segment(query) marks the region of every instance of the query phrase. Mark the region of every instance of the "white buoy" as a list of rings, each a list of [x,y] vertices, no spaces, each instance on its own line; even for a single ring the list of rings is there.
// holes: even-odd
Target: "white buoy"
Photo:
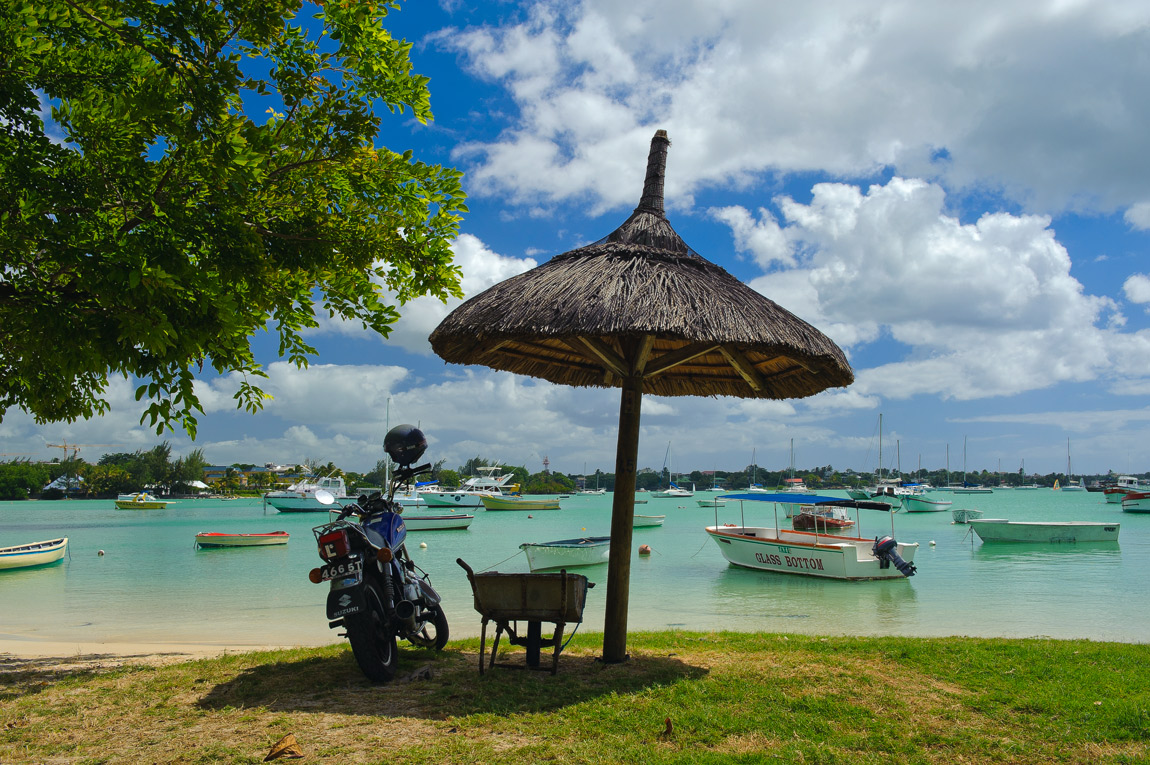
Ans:
[[[929,543],[930,546],[935,546],[936,544],[937,543],[933,540],[932,539]]]
[[[426,549],[428,546],[426,542],[421,542],[419,546],[422,549]]]

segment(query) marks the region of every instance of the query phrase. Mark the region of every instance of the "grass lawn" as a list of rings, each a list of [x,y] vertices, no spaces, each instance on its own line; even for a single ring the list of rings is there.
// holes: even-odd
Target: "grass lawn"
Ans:
[[[443,653],[402,650],[399,680],[374,687],[361,675],[346,645],[230,655],[216,659],[109,667],[96,662],[56,663],[0,657],[0,763],[259,763],[288,732],[295,735],[308,763],[816,763],[1150,763],[1150,648],[1146,645],[1045,640],[817,637],[775,634],[660,632],[629,635],[630,661],[616,666],[599,663],[602,635],[579,634],[561,655],[558,675],[499,666],[479,677],[477,639],[452,642]],[[512,648],[500,660],[522,666],[524,649]]]

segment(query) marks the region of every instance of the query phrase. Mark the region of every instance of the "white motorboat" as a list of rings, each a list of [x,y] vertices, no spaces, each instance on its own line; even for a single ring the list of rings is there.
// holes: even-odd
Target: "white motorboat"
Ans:
[[[27,568],[51,564],[61,560],[67,550],[68,538],[64,537],[56,539],[0,548],[0,570]]]
[[[539,543],[524,543],[519,546],[526,554],[531,571],[550,569],[595,565],[607,562],[609,556],[610,536],[603,537],[588,537]]]
[[[724,557],[732,564],[746,568],[817,577],[848,580],[896,579],[911,576],[916,572],[913,559],[918,543],[899,543],[892,538],[870,539],[767,527],[747,527],[730,525],[706,527],[705,531],[716,543]]]
[[[458,489],[440,489],[429,491],[421,491],[420,495],[428,507],[436,508],[445,507],[482,507],[482,495],[501,495],[511,488],[510,481],[514,478],[514,474],[501,475],[502,468],[498,466],[481,466],[476,468],[480,475],[469,478]]]
[[[354,501],[355,497],[348,494],[345,479],[341,476],[327,476],[316,479],[310,477],[290,486],[286,490],[269,492],[264,495],[265,502],[280,512],[327,512],[328,506],[320,503],[316,496],[316,492],[321,490],[330,492],[336,501]]]
[[[1004,519],[982,519],[970,519],[968,523],[984,542],[1070,543],[1101,542],[1117,542],[1120,528],[1118,523],[1074,521],[1025,522],[1011,521]]]

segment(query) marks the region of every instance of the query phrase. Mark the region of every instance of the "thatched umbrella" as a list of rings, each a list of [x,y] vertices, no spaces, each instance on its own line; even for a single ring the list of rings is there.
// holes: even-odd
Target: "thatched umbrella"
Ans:
[[[538,267],[500,283],[464,303],[446,317],[429,338],[436,353],[450,363],[476,364],[575,386],[622,388],[607,589],[603,661],[616,662],[626,659],[626,632],[636,465],[642,395],[699,395],[778,399],[805,397],[853,382],[853,373],[841,350],[825,335],[692,251],[672,228],[663,211],[663,179],[669,138],[661,129],[652,140],[643,195],[638,207],[621,227],[599,242],[559,255]]]

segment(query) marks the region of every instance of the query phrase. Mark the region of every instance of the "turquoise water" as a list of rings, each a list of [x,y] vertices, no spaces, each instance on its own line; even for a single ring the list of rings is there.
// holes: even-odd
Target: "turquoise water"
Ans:
[[[898,581],[840,582],[732,568],[703,530],[716,516],[691,500],[653,499],[635,511],[668,516],[663,527],[634,529],[633,549],[648,543],[654,554],[632,559],[629,628],[800,632],[809,634],[1050,637],[1143,642],[1150,633],[1150,516],[1124,513],[1097,493],[1061,493],[1043,489],[968,496],[936,494],[960,507],[978,507],[988,518],[1116,521],[1122,524],[1119,545],[985,545],[946,513],[895,514],[893,535],[901,542],[919,542],[916,577]],[[326,587],[309,583],[306,573],[319,563],[310,528],[323,520],[324,514],[280,514],[256,500],[185,500],[155,511],[119,511],[111,501],[0,502],[0,547],[67,535],[70,555],[52,568],[0,572],[0,638],[87,642],[170,642],[223,644],[324,644],[337,640],[324,615]],[[479,570],[528,571],[519,543],[608,534],[611,496],[577,496],[562,501],[562,510],[530,513],[476,511],[470,530],[409,532],[408,549],[444,597],[453,637],[478,635],[480,620],[472,605],[470,588],[457,556]],[[286,547],[195,550],[194,535],[199,531],[255,532],[276,530],[292,533]],[[602,630],[607,568],[605,564],[580,570],[600,585],[590,591],[583,630]],[[889,514],[861,510],[859,537],[891,533]],[[773,525],[773,504],[742,502],[748,525]],[[738,503],[719,509],[719,522],[742,523]]]

